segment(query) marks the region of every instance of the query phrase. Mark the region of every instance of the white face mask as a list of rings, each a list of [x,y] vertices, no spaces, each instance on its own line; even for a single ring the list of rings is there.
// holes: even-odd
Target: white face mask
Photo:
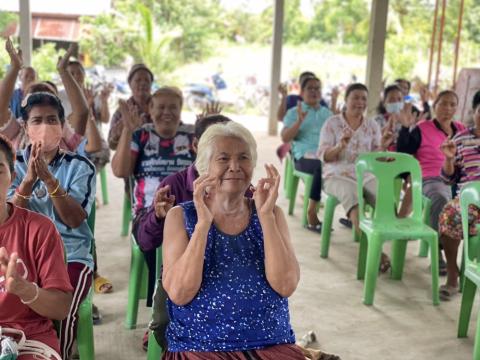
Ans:
[[[387,112],[391,114],[400,113],[404,106],[404,102],[402,101],[403,102],[387,103],[385,104],[385,108]]]

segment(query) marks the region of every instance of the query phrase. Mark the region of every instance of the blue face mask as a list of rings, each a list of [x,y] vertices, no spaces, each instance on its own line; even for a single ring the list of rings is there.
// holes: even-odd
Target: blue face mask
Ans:
[[[386,111],[390,114],[393,114],[400,113],[404,106],[404,102],[402,101],[403,102],[387,103],[386,102],[385,107]]]

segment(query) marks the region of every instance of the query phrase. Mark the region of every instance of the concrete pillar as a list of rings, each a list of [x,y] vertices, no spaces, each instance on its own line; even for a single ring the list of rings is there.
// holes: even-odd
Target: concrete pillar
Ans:
[[[284,9],[284,0],[275,0],[274,21],[273,35],[272,58],[271,74],[270,97],[269,123],[268,130],[268,135],[277,135],[278,127],[277,115],[278,101],[278,86],[280,82],[281,68],[281,57],[282,53],[283,31]]]
[[[30,0],[18,0],[19,2],[20,32],[19,30],[20,38],[20,47],[22,51],[23,55],[23,60],[24,66],[31,66],[32,50],[31,22]]]
[[[368,48],[367,68],[366,75],[366,84],[369,90],[368,109],[368,113],[372,114],[378,104],[379,99],[382,89],[384,56],[387,25],[388,8],[389,0],[372,0],[369,35]]]

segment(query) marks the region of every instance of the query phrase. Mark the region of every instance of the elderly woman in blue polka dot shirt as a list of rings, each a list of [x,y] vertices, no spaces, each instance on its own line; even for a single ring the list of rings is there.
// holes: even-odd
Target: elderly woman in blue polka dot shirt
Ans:
[[[168,350],[164,355],[164,359],[277,359],[304,359],[301,350],[294,344],[295,338],[291,327],[287,299],[296,289],[300,275],[299,266],[291,243],[285,218],[280,208],[275,205],[277,198],[280,179],[277,169],[271,165],[265,165],[267,177],[260,179],[254,191],[253,200],[243,196],[250,185],[257,157],[255,140],[250,132],[238,123],[229,122],[210,126],[200,139],[196,164],[200,177],[194,182],[193,201],[180,204],[169,211],[166,218],[163,248],[163,285],[168,295],[167,305],[170,321],[167,331]]]

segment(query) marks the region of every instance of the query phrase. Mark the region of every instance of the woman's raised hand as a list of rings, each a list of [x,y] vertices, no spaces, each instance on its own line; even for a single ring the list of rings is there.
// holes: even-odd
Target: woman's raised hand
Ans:
[[[400,113],[391,115],[394,121],[398,121],[403,127],[409,128],[414,125],[417,121],[417,116],[413,113],[412,112],[412,104],[408,103],[406,103]]]
[[[24,179],[25,182],[33,185],[37,179],[38,178],[37,173],[35,169],[35,160],[38,155],[38,150],[39,144],[34,142],[31,146],[31,150],[29,158],[27,171],[26,175]]]
[[[73,54],[75,52],[76,46],[75,44],[71,44],[66,52],[63,57],[58,57],[57,68],[58,72],[61,73],[67,71],[67,69],[69,62],[70,58]]]
[[[198,223],[201,223],[210,225],[213,220],[213,215],[206,203],[206,199],[208,199],[214,196],[215,189],[218,185],[219,181],[218,178],[207,174],[205,174],[197,178],[193,183],[194,190],[193,193],[193,199],[197,213]]]
[[[456,146],[454,141],[450,139],[448,139],[444,142],[443,142],[440,148],[443,153],[447,159],[451,159],[450,160],[454,158],[456,154]]]
[[[33,160],[34,160],[35,171],[39,179],[45,183],[46,185],[55,181],[55,178],[48,168],[48,165],[45,159],[42,155],[42,144],[40,143],[39,142],[37,150],[37,154]]]
[[[278,196],[278,192],[280,181],[280,176],[278,170],[271,164],[265,164],[265,168],[267,173],[267,177],[260,179],[257,184],[256,188],[254,188],[254,192],[253,197],[257,211],[260,217],[263,216],[273,214],[273,213]]]
[[[173,206],[175,202],[175,196],[170,194],[170,185],[166,185],[157,190],[153,203],[155,211],[155,214],[157,218],[161,219],[165,218],[167,213]]]
[[[301,125],[302,124],[308,112],[309,111],[305,111],[305,113],[302,109],[302,103],[303,102],[299,101],[297,103],[297,123],[298,121]]]
[[[6,42],[5,44],[5,48],[10,58],[10,65],[18,70],[23,66],[23,62],[22,53],[20,49],[16,50],[14,47],[10,37],[8,37]]]
[[[135,109],[134,105],[129,104],[124,100],[119,100],[119,108],[121,115],[122,122],[126,129],[130,130],[130,133],[134,131],[142,125],[142,121],[137,109]]]
[[[342,137],[339,144],[342,149],[345,149],[350,141],[353,135],[353,134],[352,130],[348,128],[344,128],[343,130]]]
[[[9,255],[5,247],[0,247],[0,278],[2,275],[5,279],[5,288],[7,292],[16,295],[20,297],[25,294],[31,284],[20,276],[17,271],[17,264],[18,256],[15,252]]]

